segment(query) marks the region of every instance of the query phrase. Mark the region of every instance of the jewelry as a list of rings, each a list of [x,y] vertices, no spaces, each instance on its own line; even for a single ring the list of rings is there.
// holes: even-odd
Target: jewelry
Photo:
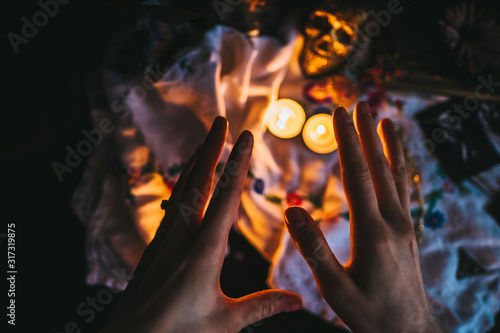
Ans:
[[[166,210],[166,208],[169,206],[167,205],[172,205],[176,206],[179,204],[170,201],[168,200],[162,200],[161,205],[161,209]]]

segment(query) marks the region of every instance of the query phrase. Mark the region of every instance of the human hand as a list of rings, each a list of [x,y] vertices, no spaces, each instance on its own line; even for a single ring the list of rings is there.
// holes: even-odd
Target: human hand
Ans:
[[[391,119],[383,119],[376,130],[368,103],[362,102],[356,106],[354,115],[356,129],[353,125],[346,110],[341,107],[335,110],[333,119],[342,175],[342,181],[350,213],[351,247],[351,258],[345,265],[341,265],[332,252],[319,228],[309,214],[303,208],[291,207],[285,213],[286,225],[295,244],[312,269],[320,292],[330,306],[353,332],[445,332],[427,300],[418,257],[418,250],[410,214],[409,201],[409,187],[407,179],[403,150]],[[377,135],[377,130],[383,144]]]
[[[238,332],[246,326],[278,313],[299,310],[302,305],[300,298],[293,293],[279,290],[266,290],[235,299],[225,296],[220,287],[220,274],[224,259],[229,232],[236,215],[248,169],[253,145],[253,136],[249,131],[242,132],[229,157],[224,171],[209,203],[208,198],[211,192],[214,172],[227,135],[227,121],[221,117],[217,117],[203,145],[188,163],[174,188],[165,210],[165,216],[152,241],[145,251],[134,274],[135,278],[129,284],[101,333],[116,332],[215,332]]]

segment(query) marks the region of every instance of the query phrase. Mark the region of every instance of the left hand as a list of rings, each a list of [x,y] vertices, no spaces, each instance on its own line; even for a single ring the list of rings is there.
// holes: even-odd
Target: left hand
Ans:
[[[217,117],[203,145],[188,163],[174,188],[165,212],[165,216],[154,238],[144,253],[134,274],[135,278],[130,282],[110,318],[100,332],[191,332],[238,332],[246,326],[278,313],[299,310],[302,305],[300,298],[292,293],[280,290],[265,290],[236,299],[227,297],[220,289],[220,274],[224,259],[229,232],[236,215],[247,174],[253,146],[253,136],[248,130],[241,134],[232,151],[210,202],[208,202],[216,166],[227,135],[227,121],[221,117]]]

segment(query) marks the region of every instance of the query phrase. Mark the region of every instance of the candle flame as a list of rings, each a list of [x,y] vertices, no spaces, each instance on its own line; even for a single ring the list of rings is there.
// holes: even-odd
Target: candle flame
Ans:
[[[281,108],[283,109],[279,112],[278,119],[275,124],[276,126],[277,127],[281,129],[285,129],[287,121],[291,118],[289,117],[294,115],[294,111],[288,108]]]

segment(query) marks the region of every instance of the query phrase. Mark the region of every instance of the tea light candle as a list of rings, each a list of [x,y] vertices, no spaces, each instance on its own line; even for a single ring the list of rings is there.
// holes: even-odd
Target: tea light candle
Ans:
[[[281,138],[285,138],[285,139],[294,137],[300,133],[305,120],[305,112],[301,105],[295,101],[290,99],[280,99],[270,104],[265,117],[265,122],[270,132],[274,135]]]
[[[324,114],[317,114],[309,118],[306,123],[302,132],[304,141],[307,147],[313,151],[320,154],[324,154],[332,152],[337,149],[337,143],[335,138],[332,117],[332,115]]]

